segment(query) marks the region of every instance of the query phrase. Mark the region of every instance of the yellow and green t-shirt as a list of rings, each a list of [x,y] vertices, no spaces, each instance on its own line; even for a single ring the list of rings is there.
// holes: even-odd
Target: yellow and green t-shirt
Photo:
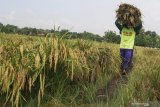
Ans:
[[[125,49],[133,49],[134,45],[135,37],[136,33],[133,28],[123,28],[121,32],[121,39],[120,48]]]

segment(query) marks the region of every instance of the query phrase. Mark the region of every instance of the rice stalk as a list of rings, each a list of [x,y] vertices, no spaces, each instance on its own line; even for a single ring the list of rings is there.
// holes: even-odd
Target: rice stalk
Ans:
[[[39,89],[38,94],[38,107],[40,107],[41,99],[41,91]]]
[[[35,59],[35,67],[38,68],[39,68],[40,64],[40,58],[39,54],[36,54]]]
[[[54,39],[53,37],[53,41],[54,45],[53,43],[54,47],[54,72],[56,72],[56,68],[58,60],[59,55],[58,42],[58,38],[56,36]]]
[[[23,56],[23,52],[24,48],[23,50],[23,45],[20,45],[19,49],[21,56],[22,58]]]
[[[0,46],[0,55],[3,51],[3,46]]]

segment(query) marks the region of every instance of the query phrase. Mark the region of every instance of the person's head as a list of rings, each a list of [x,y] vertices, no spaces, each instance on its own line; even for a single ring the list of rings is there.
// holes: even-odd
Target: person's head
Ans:
[[[125,23],[124,22],[123,27],[127,28],[131,28],[132,25],[129,21]]]
[[[128,28],[128,26],[125,22],[125,24],[123,24],[123,27]]]

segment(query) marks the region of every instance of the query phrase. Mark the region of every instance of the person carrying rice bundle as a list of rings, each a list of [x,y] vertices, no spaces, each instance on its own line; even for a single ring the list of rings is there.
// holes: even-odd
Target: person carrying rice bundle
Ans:
[[[133,55],[133,51],[134,47],[135,37],[139,32],[142,27],[141,14],[140,10],[134,6],[129,4],[121,4],[118,9],[117,11],[116,9],[116,13],[117,21],[116,19],[115,24],[120,31],[121,36],[120,49],[120,54],[122,62],[121,65],[121,72],[123,76],[131,71],[132,64],[131,66]]]

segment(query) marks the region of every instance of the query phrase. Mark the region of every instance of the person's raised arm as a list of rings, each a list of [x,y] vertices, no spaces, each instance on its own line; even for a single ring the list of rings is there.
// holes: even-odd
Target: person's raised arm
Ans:
[[[142,27],[142,22],[140,21],[136,27],[134,29],[137,35],[138,33],[139,35],[139,32]]]
[[[122,28],[122,24],[121,26],[120,22],[118,18],[115,22],[115,24],[120,31],[121,34]]]

